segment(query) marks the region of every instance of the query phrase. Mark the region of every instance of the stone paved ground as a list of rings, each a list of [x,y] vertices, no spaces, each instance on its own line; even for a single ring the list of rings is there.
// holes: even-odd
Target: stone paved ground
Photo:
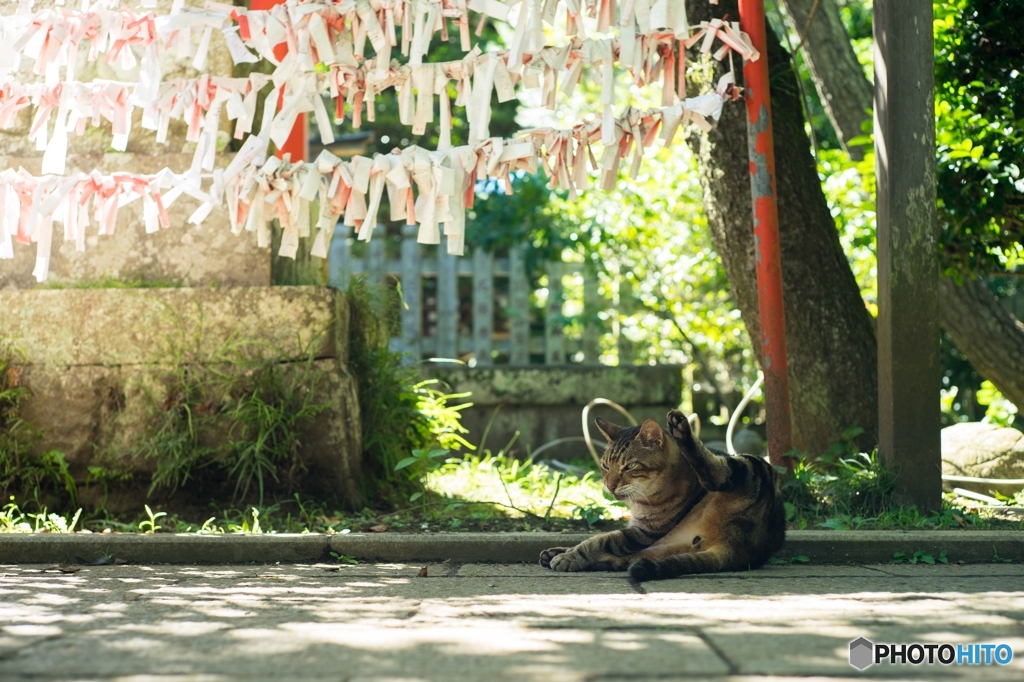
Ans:
[[[352,566],[298,565],[85,567],[67,574],[51,566],[0,566],[0,681],[97,679],[406,681],[595,680],[758,679],[769,675],[784,679],[883,677],[887,678],[1024,680],[1024,565],[913,566],[770,566],[760,571],[648,583],[639,589],[617,574],[558,574],[528,565],[429,565],[426,577],[418,577],[421,565],[380,564]],[[847,664],[847,643],[861,635],[877,642],[1006,642],[1016,653],[1009,666],[873,666],[861,674]]]

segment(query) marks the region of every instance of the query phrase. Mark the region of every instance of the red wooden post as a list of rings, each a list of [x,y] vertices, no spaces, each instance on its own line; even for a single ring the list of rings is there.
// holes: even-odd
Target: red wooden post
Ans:
[[[761,54],[760,59],[744,63],[745,99],[748,118],[748,138],[756,252],[756,266],[767,419],[767,430],[770,458],[773,464],[792,465],[784,456],[791,448],[791,423],[781,262],[775,176],[775,168],[766,39],[766,27],[763,0],[739,0],[740,28],[749,36],[754,48]]]
[[[284,145],[277,150],[276,155],[281,158],[286,153],[290,153],[292,162],[308,160],[308,148],[307,123],[306,113],[298,114],[293,128]],[[251,10],[268,10],[277,4],[281,4],[284,0],[251,0]],[[287,43],[283,42],[274,47],[274,55],[279,60],[285,56],[288,50]]]

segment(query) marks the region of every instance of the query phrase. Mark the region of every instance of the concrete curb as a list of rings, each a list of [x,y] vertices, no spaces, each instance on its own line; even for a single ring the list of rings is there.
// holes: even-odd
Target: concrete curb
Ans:
[[[369,561],[398,562],[436,562],[449,560],[458,563],[502,563],[535,562],[541,550],[558,546],[571,546],[585,539],[588,534],[533,533],[485,533],[411,534],[386,533],[333,535],[315,534],[217,535],[172,534],[108,534],[38,535],[0,534],[0,564],[59,563],[92,562],[107,554],[129,563],[203,564],[332,561],[331,552]],[[995,556],[1024,563],[1024,531],[791,531],[778,557],[806,556],[815,564],[889,563],[896,551],[910,556],[918,550],[937,557],[945,550],[950,561],[991,562]]]

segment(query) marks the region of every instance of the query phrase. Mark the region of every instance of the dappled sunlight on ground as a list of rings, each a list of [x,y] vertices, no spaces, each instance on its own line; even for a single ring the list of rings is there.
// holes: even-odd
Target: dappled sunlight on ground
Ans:
[[[1015,566],[965,566],[913,571],[887,566],[855,567],[771,566],[759,571],[680,579],[635,586],[619,574],[558,574],[532,566],[432,564],[420,578],[421,564],[196,567],[144,566],[0,566],[0,679],[106,679],[138,675],[188,676],[192,679],[485,680],[700,679],[748,675],[942,678],[1020,679],[1024,666],[1024,590],[1024,568]],[[1007,642],[1019,656],[1007,667],[875,666],[859,674],[846,663],[848,642],[861,636],[881,642]]]

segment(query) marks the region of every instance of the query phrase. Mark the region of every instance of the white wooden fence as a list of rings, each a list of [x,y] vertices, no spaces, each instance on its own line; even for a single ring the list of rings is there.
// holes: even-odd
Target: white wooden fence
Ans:
[[[531,333],[529,303],[531,291],[525,268],[525,246],[512,247],[507,257],[498,258],[480,248],[463,257],[448,255],[444,236],[440,245],[430,249],[416,242],[417,226],[404,226],[402,232],[400,258],[387,258],[387,240],[376,237],[366,245],[366,257],[354,258],[352,238],[337,235],[331,244],[330,277],[332,282],[348,282],[351,275],[363,273],[371,282],[382,283],[389,279],[400,282],[404,303],[401,315],[401,337],[392,340],[393,347],[407,354],[409,359],[474,357],[476,366],[493,365],[495,353],[512,365],[526,365],[542,356],[545,364],[565,364],[570,356],[589,364],[599,362],[599,330],[595,322],[600,303],[596,277],[578,263],[550,262],[546,267],[549,283],[543,333]],[[583,274],[583,305],[585,325],[581,340],[567,340],[563,332],[563,277],[578,272]],[[459,323],[463,310],[471,306],[471,334],[460,333]],[[469,278],[472,283],[471,299],[459,300],[459,278]],[[496,281],[507,278],[508,295],[496,300]],[[496,318],[502,330],[494,330]]]

